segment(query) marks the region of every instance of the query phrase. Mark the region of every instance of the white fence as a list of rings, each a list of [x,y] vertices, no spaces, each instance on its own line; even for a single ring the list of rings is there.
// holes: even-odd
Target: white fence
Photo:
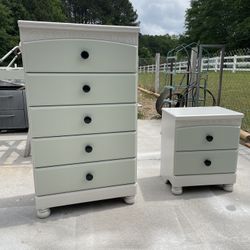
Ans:
[[[224,70],[229,71],[235,72],[240,71],[250,71],[250,55],[241,55],[243,56],[233,55],[235,56],[230,56],[224,57]],[[211,58],[204,58],[203,57],[202,62],[201,66],[203,72],[204,71],[208,70],[217,72],[220,68],[220,57],[213,57]],[[176,73],[181,73],[186,71],[187,69],[187,61],[183,61],[181,62],[177,62],[174,64],[174,68],[176,71]],[[147,65],[145,66],[139,66],[139,73],[151,73],[155,72],[156,68],[156,65]],[[164,64],[160,64],[160,72],[163,72],[169,70],[170,64],[171,63],[162,63]]]

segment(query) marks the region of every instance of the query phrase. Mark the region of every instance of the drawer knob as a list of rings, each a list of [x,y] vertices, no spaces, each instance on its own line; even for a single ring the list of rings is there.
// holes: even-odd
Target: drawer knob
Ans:
[[[83,92],[88,93],[91,89],[89,85],[84,85],[82,88]]]
[[[93,149],[92,146],[88,145],[85,147],[85,151],[88,153],[91,153]]]
[[[88,59],[89,57],[89,53],[86,51],[82,51],[81,53],[81,57],[84,59]]]
[[[93,180],[93,175],[91,173],[87,173],[89,174],[86,174],[86,180],[89,181]]]
[[[206,166],[210,166],[211,165],[211,161],[207,159],[204,161],[204,163]]]
[[[84,117],[84,121],[87,125],[88,124],[92,122],[92,118],[88,116]]]
[[[207,141],[209,142],[213,141],[213,136],[209,135],[207,135],[206,138]]]

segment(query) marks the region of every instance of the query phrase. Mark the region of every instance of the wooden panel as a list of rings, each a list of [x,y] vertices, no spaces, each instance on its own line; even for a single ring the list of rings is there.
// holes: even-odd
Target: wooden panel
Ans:
[[[30,74],[30,73],[26,75],[26,82],[28,105],[31,106],[56,105],[94,104],[121,103],[136,103],[137,83],[137,78],[136,74],[62,74]],[[83,92],[83,86],[89,86],[90,88],[89,92]]]
[[[176,129],[176,133],[175,146],[176,151],[206,150],[227,149],[238,149],[240,128],[235,126],[197,126],[195,127],[190,127],[180,128]],[[210,136],[210,142],[209,140],[208,136]]]
[[[32,125],[32,137],[42,137],[85,134],[130,131],[136,131],[136,120],[137,108],[135,104],[125,104],[123,105],[101,105],[69,106],[33,108],[30,108],[30,121]]]
[[[23,59],[25,72],[99,72],[128,72],[132,73],[137,71],[137,47],[135,46],[125,44],[102,41],[82,39],[61,39],[59,40],[48,40],[29,42],[23,42],[22,47],[24,56]],[[81,56],[84,51],[86,58],[85,60]]]
[[[106,134],[94,135],[74,136],[60,137],[32,139],[32,153],[33,157],[34,167],[41,167],[66,164],[82,163],[86,162],[106,160],[127,158],[131,158],[136,156],[136,132],[129,132],[127,133],[118,133]],[[86,146],[92,146],[92,152],[86,152]]]
[[[228,173],[234,173],[236,169],[237,159],[237,150],[221,150],[217,151],[207,151],[185,152],[177,152],[175,156],[175,160],[174,175],[194,175],[205,174]]]
[[[104,187],[118,185],[135,183],[136,175],[136,159],[130,159],[128,160],[122,160],[101,162],[80,164],[74,165],[68,165],[56,167],[43,168],[35,169],[34,172],[36,195],[40,196],[41,195],[60,193],[74,191]],[[87,178],[91,178],[88,181]]]

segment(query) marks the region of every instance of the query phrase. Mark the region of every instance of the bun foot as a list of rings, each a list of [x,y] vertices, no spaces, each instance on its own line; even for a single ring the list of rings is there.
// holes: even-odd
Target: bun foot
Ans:
[[[46,209],[38,209],[37,212],[37,217],[41,219],[44,219],[50,216],[51,212],[52,211],[48,208]]]
[[[124,197],[124,202],[127,204],[131,205],[135,203],[135,196],[127,196],[129,197]]]
[[[228,192],[232,192],[233,190],[233,184],[224,184],[223,187],[224,190]]]
[[[171,190],[172,194],[177,195],[181,195],[183,192],[183,188],[181,187],[176,187],[172,186]]]

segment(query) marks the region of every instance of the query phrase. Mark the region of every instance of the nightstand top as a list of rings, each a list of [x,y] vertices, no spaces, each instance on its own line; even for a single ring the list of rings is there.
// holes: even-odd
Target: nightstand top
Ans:
[[[243,118],[245,114],[217,106],[213,106],[211,107],[196,107],[176,108],[164,108],[162,109],[163,113],[166,113],[173,117],[174,119],[179,120],[200,119],[222,118],[224,119],[227,118]]]

